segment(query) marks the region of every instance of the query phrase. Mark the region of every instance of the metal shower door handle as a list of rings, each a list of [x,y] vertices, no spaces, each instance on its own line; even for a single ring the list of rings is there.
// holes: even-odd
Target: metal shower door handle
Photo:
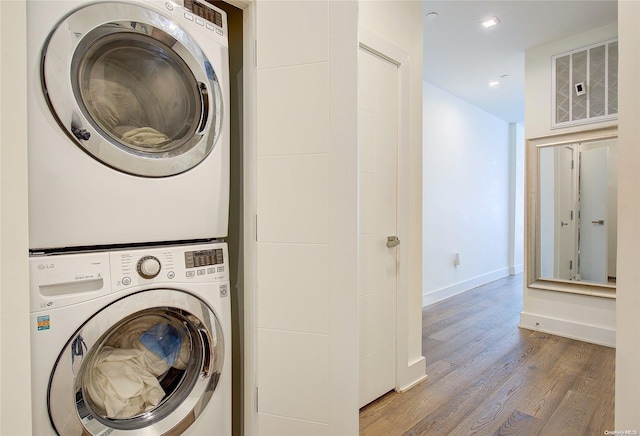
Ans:
[[[390,248],[395,247],[400,244],[400,241],[398,237],[396,236],[388,236],[386,245]]]
[[[591,224],[604,225],[604,220],[596,220],[591,222],[593,223]]]

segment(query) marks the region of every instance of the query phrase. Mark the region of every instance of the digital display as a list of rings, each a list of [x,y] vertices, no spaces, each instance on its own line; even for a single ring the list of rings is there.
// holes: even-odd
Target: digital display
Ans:
[[[223,249],[212,249],[208,250],[202,250],[185,252],[185,264],[186,268],[202,267],[206,266],[222,264],[224,263]]]
[[[223,19],[221,13],[205,5],[194,0],[184,0],[184,7],[191,12],[196,15],[202,18],[211,22],[219,27],[223,27]]]

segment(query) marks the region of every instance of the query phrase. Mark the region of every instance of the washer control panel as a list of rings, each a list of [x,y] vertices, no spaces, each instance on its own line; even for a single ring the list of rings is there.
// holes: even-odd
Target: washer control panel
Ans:
[[[109,253],[110,257],[112,282],[115,289],[119,290],[139,285],[152,284],[186,283],[190,282],[201,283],[223,281],[229,281],[228,264],[228,253],[226,243],[210,243],[200,245],[159,247],[122,251],[116,251]]]

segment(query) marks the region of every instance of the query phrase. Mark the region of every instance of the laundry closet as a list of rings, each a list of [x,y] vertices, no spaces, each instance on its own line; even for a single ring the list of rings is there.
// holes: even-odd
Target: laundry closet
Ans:
[[[320,2],[234,2],[242,10],[243,44],[242,87],[231,86],[231,95],[242,89],[242,129],[243,154],[239,161],[230,156],[232,169],[241,160],[243,204],[230,207],[228,260],[232,272],[240,253],[232,248],[243,247],[245,270],[229,280],[229,287],[243,286],[245,299],[236,306],[244,309],[241,338],[244,343],[242,403],[244,435],[286,431],[355,434],[357,430],[358,362],[357,229],[357,85],[358,28],[361,24],[408,51],[415,62],[411,68],[411,89],[419,89],[421,49],[408,42],[421,32],[421,8],[418,3],[376,2],[372,4],[324,1]],[[404,315],[409,327],[399,333],[403,338],[397,362],[404,386],[420,376],[420,335],[412,333],[420,320],[420,234],[414,227],[420,220],[410,216],[413,238],[401,239],[407,248],[408,293],[402,296],[413,309]],[[6,287],[28,289],[28,259],[11,263],[11,272],[25,278],[7,277],[8,259],[3,255],[3,329],[10,319],[17,332],[9,342],[16,353],[27,356],[30,326],[28,296],[15,297]],[[6,45],[7,40],[27,41],[25,29],[11,23],[27,21],[26,2],[2,2],[2,51],[16,59],[15,76],[3,75],[3,124],[8,118],[4,97],[16,88],[15,101],[20,101],[20,88],[26,93],[30,78],[25,53]],[[16,217],[9,217],[16,240],[11,246],[15,253],[28,250],[27,205],[13,194],[27,199],[26,178],[26,154],[17,149],[3,165],[11,161],[12,191],[3,184],[3,211],[12,206]],[[412,187],[420,186],[420,91],[411,97],[409,128],[410,167],[407,176]],[[19,388],[30,382],[29,370],[4,358],[1,364],[15,375],[16,385],[3,384],[3,388]],[[18,130],[10,132],[12,141],[26,145],[26,114],[17,105],[12,113]],[[188,267],[175,259],[184,259],[186,252],[158,254],[148,254],[160,260],[160,275],[169,273],[164,256],[173,257],[175,274]],[[155,275],[158,264],[152,259],[139,267],[148,275]],[[17,419],[29,420],[30,404],[15,408]],[[419,192],[411,189],[406,198],[413,204],[419,204]],[[242,217],[243,229],[233,232],[234,213]],[[126,210],[118,210],[117,220],[127,220]],[[10,429],[26,429],[24,421],[17,422]],[[189,187],[189,197],[197,197],[197,187]],[[90,161],[97,161],[74,144]],[[389,20],[390,15],[401,16],[401,20]],[[192,101],[204,96],[199,90]],[[240,347],[232,347],[233,357]],[[397,29],[394,22],[405,23]],[[240,241],[232,242],[233,233]]]

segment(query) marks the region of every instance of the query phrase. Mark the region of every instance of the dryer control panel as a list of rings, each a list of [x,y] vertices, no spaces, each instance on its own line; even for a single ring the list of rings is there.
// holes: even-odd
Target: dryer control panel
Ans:
[[[210,4],[203,0],[166,0],[163,5],[165,10],[175,16],[178,20],[187,25],[194,24],[194,29],[200,28],[211,32],[210,36],[214,36],[223,45],[228,46],[227,38],[228,32],[227,16],[226,12]],[[162,5],[162,1],[152,0],[146,0],[152,3]]]

